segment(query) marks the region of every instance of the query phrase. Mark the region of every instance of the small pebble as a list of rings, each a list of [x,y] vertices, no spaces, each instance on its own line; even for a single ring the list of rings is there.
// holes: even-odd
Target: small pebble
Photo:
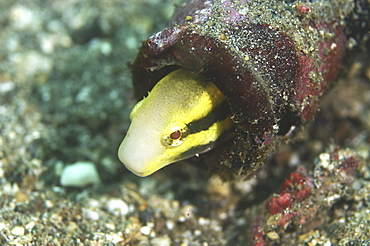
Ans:
[[[54,207],[54,205],[53,201],[49,200],[45,200],[44,205],[46,206],[44,207],[50,208]]]
[[[4,222],[0,222],[0,231],[6,228],[7,227],[5,223]]]
[[[210,220],[202,217],[200,217],[198,221],[199,225],[204,226],[210,225]]]
[[[29,200],[29,197],[23,192],[22,191],[18,191],[17,193],[16,191],[15,198],[16,202],[21,203]]]
[[[326,241],[323,245],[324,246],[331,246],[332,245],[330,241]]]
[[[15,86],[14,82],[10,81],[6,81],[1,83],[0,84],[0,94],[2,94],[12,91],[15,87]]]
[[[30,52],[22,53],[17,53],[12,56],[12,60],[16,66],[20,73],[24,74],[27,76],[31,77],[42,74],[46,75],[52,70],[53,66],[53,60],[51,59],[47,56],[41,54],[35,51],[28,51]]]
[[[114,231],[115,229],[116,231],[116,226],[112,223],[106,223],[105,226],[107,228],[110,230]]]
[[[70,221],[66,227],[65,226],[64,230],[71,233],[72,232],[78,231],[79,227],[76,222],[72,221]]]
[[[99,213],[92,210],[88,208],[82,208],[82,213],[84,218],[87,219],[94,221],[98,221],[100,218],[100,217]]]
[[[166,235],[163,235],[165,236],[155,238],[151,240],[150,239],[151,245],[156,246],[170,246],[171,244],[171,238]]]
[[[166,221],[166,226],[169,231],[170,229],[170,231],[174,229],[175,225],[175,223],[173,221],[169,220]]]
[[[20,236],[24,235],[25,231],[25,228],[21,226],[16,226],[12,228],[11,232],[13,235]]]
[[[115,245],[120,243],[120,242],[124,241],[124,239],[120,233],[116,234],[110,234],[106,235],[107,240],[108,240]]]
[[[90,162],[78,162],[76,163],[68,166],[63,169],[61,176],[60,182],[62,186],[73,187],[83,187],[94,184],[100,183],[100,180],[98,172],[94,164]]]
[[[40,26],[42,21],[38,14],[29,8],[25,6],[21,5],[15,5],[14,7],[9,10],[9,14],[11,21],[12,24],[15,29],[22,30],[28,30],[26,29],[37,30]]]
[[[328,168],[328,167],[330,163],[330,154],[328,153],[323,153],[319,155],[320,163],[320,165],[324,168]]]
[[[276,231],[273,231],[269,232],[266,234],[269,239],[274,240],[278,240],[280,238],[278,233],[274,232]]]
[[[107,210],[111,213],[115,215],[119,215],[123,216],[127,215],[129,211],[129,207],[128,206],[123,200],[117,199],[110,199],[107,203]]]
[[[35,226],[37,224],[33,221],[29,222],[25,227],[25,228],[27,231],[31,231]]]
[[[141,226],[140,232],[144,235],[149,235],[151,231],[151,228],[148,226],[143,226],[142,228]]]

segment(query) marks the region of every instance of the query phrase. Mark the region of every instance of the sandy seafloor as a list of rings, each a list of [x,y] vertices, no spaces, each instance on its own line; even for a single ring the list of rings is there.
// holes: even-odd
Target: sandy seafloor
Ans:
[[[124,168],[117,158],[117,149],[129,125],[128,115],[134,102],[127,62],[133,61],[141,40],[163,28],[168,21],[174,8],[171,0],[96,0],[92,1],[72,0],[18,1],[0,0],[0,245],[249,245],[252,238],[263,238],[259,245],[370,245],[370,172],[369,168],[370,128],[370,66],[368,54],[362,53],[351,67],[342,67],[350,72],[341,74],[338,80],[322,101],[321,108],[314,123],[296,141],[280,150],[254,179],[223,183],[203,170],[186,162],[175,163],[147,178],[139,178]],[[295,189],[309,186],[310,193],[273,214],[265,204],[279,198],[280,187],[289,174],[297,169],[299,174],[307,177],[304,184],[299,183]],[[75,163],[86,163],[96,168],[98,174],[90,180],[93,184],[82,187],[67,187],[60,184],[64,168]]]

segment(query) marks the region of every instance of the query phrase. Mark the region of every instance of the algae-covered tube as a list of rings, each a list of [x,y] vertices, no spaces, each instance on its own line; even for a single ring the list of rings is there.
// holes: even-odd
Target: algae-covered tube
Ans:
[[[364,32],[368,26],[366,10],[369,5],[367,1],[335,0],[302,1],[246,0],[191,0],[182,4],[168,27],[144,41],[135,61],[132,65],[133,83],[137,100],[145,98],[136,105],[131,114],[132,123],[125,139],[119,148],[119,158],[131,171],[140,176],[146,176],[171,163],[204,152],[208,152],[201,155],[209,167],[226,179],[237,175],[248,176],[264,163],[279,145],[287,141],[313,119],[321,97],[338,74],[351,32],[346,32],[347,26],[358,26],[356,33]]]

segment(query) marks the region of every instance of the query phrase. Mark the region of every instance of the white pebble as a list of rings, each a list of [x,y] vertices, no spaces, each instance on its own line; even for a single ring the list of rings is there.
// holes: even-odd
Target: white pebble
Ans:
[[[7,227],[5,223],[4,222],[0,222],[0,231],[1,231]]]
[[[10,81],[6,81],[1,83],[0,84],[0,93],[6,93],[13,90],[15,87],[15,86],[14,82]]]
[[[201,217],[198,219],[198,223],[203,226],[210,225],[210,221],[211,220]]]
[[[15,5],[14,7],[10,9],[9,13],[11,22],[13,25],[15,29],[24,30],[38,30],[40,27],[42,23],[41,19],[39,14],[32,11],[31,9],[21,5]]]
[[[102,42],[100,49],[101,53],[105,55],[109,55],[112,51],[112,45],[108,42]]]
[[[268,232],[266,235],[269,239],[274,240],[278,240],[280,237],[278,233],[274,231],[270,231],[272,232]]]
[[[330,154],[328,153],[323,153],[319,155],[320,163],[320,165],[324,168],[328,168],[328,167],[330,163]]]
[[[171,244],[171,238],[169,236],[165,235],[161,237],[157,237],[153,239],[150,241],[151,245],[156,246],[170,246]]]
[[[140,232],[144,235],[149,235],[151,231],[151,228],[148,226],[143,226],[142,228],[141,226]]]
[[[17,184],[15,182],[12,186],[10,183],[5,183],[2,188],[3,189],[3,193],[8,195],[15,196],[15,195],[19,190],[19,188]]]
[[[324,246],[331,246],[332,245],[330,241],[326,241],[323,245]]]
[[[175,225],[175,223],[173,221],[169,220],[166,221],[166,226],[169,231],[170,229],[170,231],[174,229]]]
[[[83,187],[88,185],[100,183],[100,180],[98,172],[94,164],[90,162],[78,162],[76,163],[68,166],[63,169],[61,176],[60,182],[62,186],[77,187]]]
[[[115,215],[125,216],[129,212],[129,208],[127,204],[122,200],[118,199],[110,199],[107,203],[107,210],[111,213]]]
[[[36,225],[37,224],[33,221],[29,222],[26,226],[25,224],[25,229],[29,231],[31,231]]]
[[[44,204],[46,208],[53,208],[54,206],[54,202],[50,200],[45,200]]]
[[[110,241],[115,245],[115,244],[119,244],[120,242],[124,241],[124,238],[120,232],[117,234],[110,234],[106,235],[106,239]]]
[[[19,236],[24,235],[25,231],[25,228],[21,226],[16,226],[12,228],[11,232],[13,235],[17,235]]]
[[[82,214],[85,219],[94,220],[92,221],[97,221],[101,218],[100,217],[99,213],[90,209],[86,208],[82,208]]]
[[[16,53],[10,56],[11,61],[16,65],[17,70],[21,71],[23,73],[28,76],[34,76],[40,74],[47,74],[52,70],[53,66],[53,60],[48,57],[38,53],[34,51],[29,51],[29,52],[22,54],[24,53]]]
[[[89,201],[87,203],[88,207],[98,208],[100,206],[100,202],[98,200],[94,199],[89,199]]]
[[[116,230],[116,226],[112,223],[107,223],[105,224],[106,228],[107,228],[113,231]]]
[[[132,50],[138,48],[138,41],[135,37],[131,36],[128,37],[128,39],[127,37],[125,41],[124,39],[124,43],[126,47],[126,48]]]

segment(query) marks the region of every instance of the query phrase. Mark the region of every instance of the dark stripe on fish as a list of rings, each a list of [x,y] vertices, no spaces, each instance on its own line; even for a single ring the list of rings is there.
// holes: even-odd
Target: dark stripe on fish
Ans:
[[[231,115],[230,110],[228,103],[224,99],[221,104],[220,104],[206,116],[202,118],[192,122],[188,124],[189,134],[192,134],[206,130],[207,130],[216,122],[222,121]]]
[[[196,154],[200,154],[212,149],[224,140],[230,134],[229,131],[224,131],[219,137],[216,141],[212,141],[207,144],[203,145],[194,146],[186,151],[177,156],[178,157],[174,160],[177,161],[178,161],[186,159],[196,155]]]

